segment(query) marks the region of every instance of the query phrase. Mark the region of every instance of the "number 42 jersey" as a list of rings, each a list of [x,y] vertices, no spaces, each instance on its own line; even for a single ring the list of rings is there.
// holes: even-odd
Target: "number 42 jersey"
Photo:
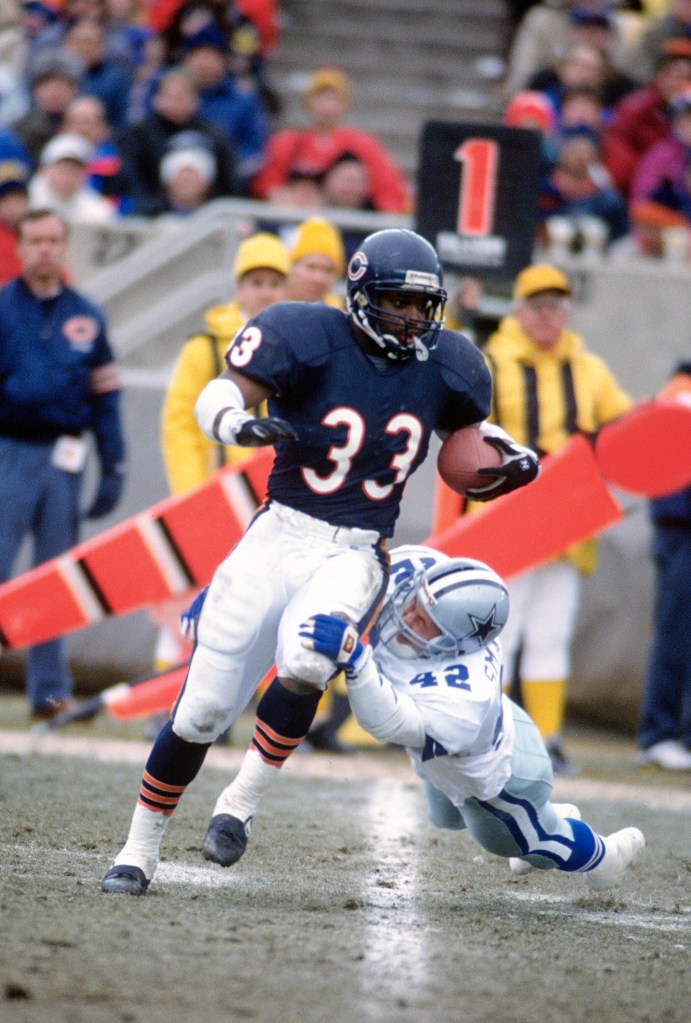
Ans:
[[[376,530],[383,537],[392,537],[406,481],[425,459],[433,430],[451,432],[486,418],[490,409],[491,379],[481,354],[465,336],[447,329],[439,332],[437,345],[426,358],[386,363],[367,357],[358,345],[346,313],[319,303],[277,303],[249,321],[233,340],[225,356],[229,368],[276,392],[269,400],[269,414],[288,420],[297,431],[299,441],[278,443],[268,488],[269,498],[335,525]]]
[[[501,649],[496,640],[472,654],[424,659],[418,656],[405,657],[377,642],[376,627],[372,634],[373,658],[356,681],[347,680],[349,698],[358,722],[380,740],[405,746],[416,773],[430,782],[459,807],[469,796],[486,799],[498,795],[510,775],[514,735],[514,724],[511,701],[502,694]],[[403,545],[392,550],[388,596],[412,574],[448,560],[446,555],[425,546]]]

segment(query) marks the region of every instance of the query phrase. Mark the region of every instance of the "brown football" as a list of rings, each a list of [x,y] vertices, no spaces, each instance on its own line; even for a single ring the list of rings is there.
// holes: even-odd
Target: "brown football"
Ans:
[[[490,476],[479,476],[476,471],[480,468],[493,467],[501,465],[502,457],[499,451],[484,440],[479,428],[475,426],[469,426],[453,433],[443,442],[438,455],[437,468],[440,476],[449,487],[457,493],[465,495],[468,489],[485,487],[494,479]]]

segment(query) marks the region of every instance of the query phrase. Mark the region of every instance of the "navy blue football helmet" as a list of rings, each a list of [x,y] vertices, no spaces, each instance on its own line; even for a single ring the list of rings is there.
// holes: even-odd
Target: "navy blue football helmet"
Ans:
[[[437,334],[443,324],[443,313],[447,295],[443,287],[443,270],[438,256],[431,243],[413,231],[401,229],[384,229],[369,235],[351,259],[347,270],[347,309],[354,323],[369,336],[390,360],[406,360],[414,354],[423,361],[437,342]],[[428,299],[425,318],[412,319],[383,309],[378,298],[382,292],[405,292],[425,295]],[[393,327],[402,327],[416,338],[414,348],[388,331]]]

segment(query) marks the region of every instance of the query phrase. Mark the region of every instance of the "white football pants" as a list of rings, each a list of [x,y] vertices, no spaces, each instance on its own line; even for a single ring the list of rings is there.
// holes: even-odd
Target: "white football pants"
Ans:
[[[371,621],[385,595],[388,558],[375,531],[334,526],[272,501],[256,515],[248,530],[214,574],[197,625],[197,641],[187,678],[173,715],[173,731],[189,742],[209,743],[222,733],[246,707],[260,682],[275,662],[279,676],[297,679],[323,691],[335,671],[333,661],[302,646],[298,631],[303,622],[316,613],[343,614],[362,630]]]
[[[430,821],[437,827],[458,830],[467,828],[478,843],[493,854],[505,857],[522,857],[539,869],[575,869],[569,864],[577,844],[574,834],[574,822],[557,814],[550,800],[553,778],[551,763],[538,729],[526,713],[516,705],[512,704],[515,729],[510,778],[497,796],[484,800],[469,798],[459,806],[427,781],[424,786]],[[593,836],[592,847],[601,856],[601,846]],[[582,830],[589,832],[588,825],[583,825]]]
[[[571,643],[575,627],[581,584],[581,573],[569,560],[559,559],[522,574],[506,583],[509,594],[509,618],[500,638],[505,663],[510,673],[518,648],[522,643],[521,666],[521,678],[533,681],[566,679],[570,675]]]

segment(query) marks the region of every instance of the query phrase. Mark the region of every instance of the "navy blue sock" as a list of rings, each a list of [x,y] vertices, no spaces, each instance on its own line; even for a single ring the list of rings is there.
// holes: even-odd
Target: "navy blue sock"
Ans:
[[[185,741],[174,733],[171,722],[167,722],[159,734],[150,753],[143,775],[139,798],[139,803],[150,809],[169,815],[173,812],[186,788],[196,776],[200,769],[211,744],[198,744]]]
[[[305,737],[313,721],[322,694],[319,690],[305,695],[294,693],[284,687],[278,680],[274,679],[263,695],[257,707],[254,733],[251,742],[251,747],[257,751],[265,762],[280,767]]]

